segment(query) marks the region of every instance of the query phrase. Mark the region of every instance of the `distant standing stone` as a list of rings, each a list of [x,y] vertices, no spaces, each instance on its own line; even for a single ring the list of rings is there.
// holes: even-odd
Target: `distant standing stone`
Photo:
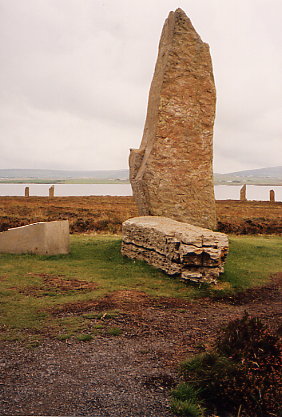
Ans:
[[[29,197],[30,195],[30,190],[28,186],[26,187],[25,188],[25,197]]]
[[[245,201],[247,200],[246,193],[246,184],[244,184],[240,190],[240,199],[241,201]]]
[[[275,191],[274,190],[270,190],[270,200],[271,202],[275,202]]]
[[[54,197],[54,185],[52,185],[49,189],[49,197]]]
[[[187,16],[180,8],[170,13],[164,25],[160,41],[158,57],[149,95],[147,114],[142,141],[139,149],[131,150],[129,162],[130,168],[130,179],[134,195],[140,215],[153,215],[164,216],[198,226],[214,229],[217,224],[216,219],[212,165],[213,151],[212,146],[216,96],[209,46],[201,40]]]

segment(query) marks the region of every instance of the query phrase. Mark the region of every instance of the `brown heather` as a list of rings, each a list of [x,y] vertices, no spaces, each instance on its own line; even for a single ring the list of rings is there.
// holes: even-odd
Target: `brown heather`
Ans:
[[[0,232],[12,227],[16,227],[39,221],[47,221],[69,219],[71,233],[100,232],[121,233],[121,225],[123,221],[138,215],[137,208],[132,197],[106,196],[88,196],[86,197],[56,197],[52,198],[42,197],[0,197]],[[229,200],[216,201],[218,224],[218,230],[226,233],[245,234],[282,234],[282,202],[243,201]]]

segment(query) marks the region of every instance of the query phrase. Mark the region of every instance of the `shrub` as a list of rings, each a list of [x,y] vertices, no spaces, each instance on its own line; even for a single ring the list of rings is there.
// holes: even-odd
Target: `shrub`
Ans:
[[[218,415],[222,416],[229,412],[234,415],[258,417],[279,416],[279,402],[281,393],[279,389],[281,382],[280,372],[281,364],[281,348],[278,342],[278,338],[269,333],[266,326],[257,318],[250,318],[246,312],[242,318],[230,322],[226,328],[221,331],[213,351],[198,355],[182,364],[181,371],[185,382],[191,385],[197,391],[198,405],[202,404],[199,400],[205,402],[206,407],[210,410],[217,410]],[[178,397],[172,396],[179,401],[197,401],[189,392],[181,389],[182,395]]]
[[[228,380],[224,388],[224,396],[232,395],[233,402],[238,406],[242,404],[242,409],[249,410],[253,416],[260,416],[264,417],[274,415],[278,415],[279,409],[279,401],[281,397],[281,390],[279,393],[279,386],[281,389],[281,378],[280,374],[281,364],[281,348],[278,337],[271,335],[266,327],[258,317],[250,318],[246,312],[242,319],[238,319],[229,323],[217,340],[216,344],[216,348],[220,354],[228,356],[237,366],[237,370],[235,378]]]
[[[222,398],[222,390],[227,381],[234,378],[237,371],[236,365],[232,361],[225,357],[220,355],[216,352],[210,352],[197,355],[181,365],[182,374],[184,378],[184,380],[193,385],[201,393],[201,397],[204,398],[207,403],[215,404],[219,402],[226,408],[229,405],[224,403],[224,398]]]
[[[237,319],[230,322],[225,329],[223,329],[216,341],[216,350],[222,354],[231,358],[236,361],[249,360],[261,360],[269,356],[275,356],[279,355],[278,337],[268,334],[267,326],[263,324],[259,318],[255,317],[251,318],[246,311],[244,315],[241,319]]]

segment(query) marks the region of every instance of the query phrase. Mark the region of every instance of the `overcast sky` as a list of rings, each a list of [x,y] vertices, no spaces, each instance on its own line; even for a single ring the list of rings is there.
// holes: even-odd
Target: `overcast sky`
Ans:
[[[214,136],[214,168],[216,172],[224,172],[282,165],[282,59],[281,0],[54,0],[0,0],[0,141],[1,145],[0,168],[86,169],[86,170],[127,168],[129,148],[139,148],[146,114],[148,93],[154,69],[161,30],[169,11],[180,7],[185,11],[202,39],[210,45],[217,91],[217,112]]]

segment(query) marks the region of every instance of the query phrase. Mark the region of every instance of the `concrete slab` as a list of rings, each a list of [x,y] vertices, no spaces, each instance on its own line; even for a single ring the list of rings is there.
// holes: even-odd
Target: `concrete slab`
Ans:
[[[44,255],[67,254],[69,251],[69,223],[67,219],[62,221],[40,222],[20,227],[9,229],[6,231],[0,233],[0,253],[10,253],[14,254],[29,253]]]

